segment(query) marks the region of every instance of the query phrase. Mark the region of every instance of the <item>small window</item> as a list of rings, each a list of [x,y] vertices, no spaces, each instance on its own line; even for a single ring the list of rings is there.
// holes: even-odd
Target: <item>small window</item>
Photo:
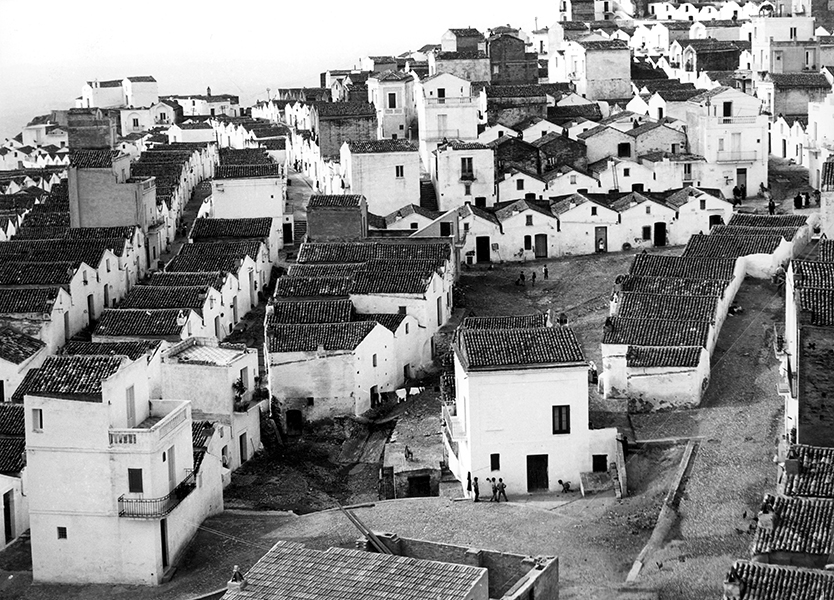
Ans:
[[[405,306],[398,306],[398,313],[403,315],[407,314],[407,307]]]
[[[701,210],[705,210],[706,208],[706,201],[705,199],[701,199],[699,202],[700,204],[700,208]]]
[[[645,240],[651,240],[652,235],[652,231],[651,226],[644,226],[642,229],[642,239]]]
[[[724,149],[724,140],[723,138],[719,138],[718,141],[718,151],[723,151]]]
[[[575,185],[577,182],[577,176],[572,174],[569,178],[570,184]]]
[[[307,397],[306,402],[308,407],[313,407],[315,402],[314,399],[314,397]]]
[[[138,469],[128,468],[128,488],[130,493],[143,493],[143,482],[142,469]]]
[[[490,455],[490,467],[491,471],[500,471],[500,454],[495,453]]]
[[[526,226],[532,226],[533,224],[533,216],[531,215],[527,215],[526,218]]]
[[[133,118],[132,122],[134,128],[138,128],[139,126],[139,119],[137,118]]]
[[[631,144],[627,142],[622,142],[624,143],[619,143],[617,147],[618,157],[622,158],[631,156]]]
[[[531,250],[532,248],[532,236],[528,235],[524,236],[524,249],[527,250]]]
[[[418,228],[418,223],[414,222],[410,223],[410,229],[415,230],[419,229]]]
[[[524,190],[524,180],[522,179],[518,179],[516,182],[516,189],[519,190]]]
[[[463,226],[465,232],[468,232],[469,230],[470,224],[468,223],[464,223]]]
[[[404,166],[402,165],[399,165],[395,166],[395,174],[397,178],[403,178],[404,176]]]
[[[623,177],[626,177],[624,178],[630,177],[630,168],[624,168],[623,171]]]
[[[110,260],[108,259],[106,259],[106,270],[108,273],[111,272]]]
[[[397,108],[396,95],[396,93],[388,93],[388,107],[389,109],[393,109]]]
[[[597,207],[593,206],[591,208],[591,216],[596,216],[597,214]]]
[[[651,206],[646,206],[645,210],[646,214],[651,214]]]
[[[372,363],[373,367],[377,367],[378,360],[377,358],[377,354],[373,354],[372,359]]]
[[[67,528],[65,527],[59,527],[61,526],[57,527],[57,535],[58,539],[67,539]]]
[[[43,410],[39,408],[34,408],[36,409],[32,409],[32,423],[33,431],[37,432],[41,432],[43,429]]]
[[[566,434],[570,433],[570,405],[558,405],[552,407],[552,424],[553,434]]]
[[[407,322],[405,325],[405,334],[408,335],[409,333],[409,325]]]

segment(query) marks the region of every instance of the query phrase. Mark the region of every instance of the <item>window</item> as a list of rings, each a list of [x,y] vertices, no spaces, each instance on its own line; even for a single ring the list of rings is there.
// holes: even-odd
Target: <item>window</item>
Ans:
[[[622,158],[631,156],[631,145],[627,142],[622,142],[624,143],[619,143],[617,147],[618,157]]]
[[[577,176],[573,174],[569,176],[569,178],[570,184],[575,185],[577,182]]]
[[[307,397],[307,406],[309,407],[313,407],[315,403],[314,397]]]
[[[139,119],[137,118],[133,118],[132,120],[132,124],[134,128],[139,128]]]
[[[518,179],[516,182],[516,189],[519,190],[524,190],[524,180],[522,179]]]
[[[127,428],[133,428],[136,426],[135,403],[135,389],[132,384],[126,391],[126,408]]]
[[[591,208],[591,216],[596,216],[597,214],[597,207],[593,206]]]
[[[689,180],[691,180],[692,176],[692,164],[690,163],[684,163],[683,168],[684,175],[684,179]]]
[[[109,259],[106,259],[106,270],[108,273],[111,272],[110,261]]]
[[[37,432],[41,432],[43,429],[43,410],[39,408],[34,408],[36,409],[32,409],[32,425],[33,431]]]
[[[793,40],[797,39],[797,28],[795,27],[791,27],[789,31],[789,36],[791,40]]]
[[[465,232],[468,232],[469,230],[470,224],[468,223],[464,223],[463,226]]]
[[[490,471],[500,471],[500,454],[495,453],[490,455]]]
[[[398,178],[403,178],[404,176],[404,166],[402,165],[399,165],[395,166],[395,176]]]
[[[706,208],[706,200],[704,199],[702,199],[698,202],[700,202],[700,210],[705,210]]]
[[[61,526],[57,527],[57,535],[58,539],[67,539],[67,528],[65,527],[59,527]]]
[[[533,216],[531,215],[527,215],[526,218],[526,226],[532,226],[533,224]]]
[[[565,434],[570,433],[570,405],[558,405],[552,407],[552,424],[553,434]]]
[[[473,163],[472,157],[461,157],[461,179],[470,179],[474,178]]]
[[[630,177],[630,168],[624,168],[623,171],[623,177]]]
[[[724,140],[723,138],[719,138],[718,141],[718,151],[723,151],[724,149]]]
[[[373,354],[372,359],[372,363],[373,367],[377,367],[378,360],[377,358],[377,354]]]
[[[524,236],[524,249],[527,250],[531,250],[532,248],[532,236],[528,235]]]
[[[469,183],[465,183],[464,186],[464,195],[469,196],[471,195],[471,184]]]
[[[651,226],[646,226],[642,227],[642,239],[645,240],[651,240],[652,235],[652,231]]]
[[[650,206],[646,206],[645,212],[647,213],[645,214],[651,214],[651,206],[649,205]]]
[[[409,333],[409,325],[407,322],[405,325],[405,334],[408,335]]]
[[[403,315],[407,314],[407,307],[405,306],[398,306],[398,313]]]
[[[389,109],[393,109],[397,108],[396,93],[388,93],[388,107]]]
[[[143,480],[142,469],[128,468],[128,488],[130,493],[143,493]]]
[[[419,229],[418,228],[418,223],[414,222],[410,223],[410,229],[415,230]]]

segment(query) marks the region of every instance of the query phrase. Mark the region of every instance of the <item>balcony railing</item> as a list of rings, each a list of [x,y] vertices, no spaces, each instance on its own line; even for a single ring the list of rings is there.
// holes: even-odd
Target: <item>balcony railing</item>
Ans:
[[[187,416],[187,403],[183,402],[179,406],[170,411],[159,421],[149,428],[138,427],[126,429],[110,429],[109,434],[109,443],[111,447],[137,446],[129,450],[142,449],[153,450],[158,442],[164,438],[172,431],[185,421]],[[162,401],[155,401],[156,404]]]
[[[119,517],[156,519],[164,517],[172,512],[196,487],[196,480],[192,472],[167,495],[159,498],[144,498],[140,499],[126,498],[123,494],[119,499]]]
[[[462,172],[460,176],[460,180],[463,181],[474,181],[476,178],[474,172]]]
[[[454,97],[440,98],[426,97],[425,99],[427,104],[432,105],[468,104],[471,104],[477,102],[477,97],[471,96],[464,96],[460,97]]]
[[[467,438],[466,437],[465,425],[462,418],[458,417],[456,414],[456,407],[452,404],[444,404],[442,410],[445,423],[451,438],[456,441]]]
[[[721,117],[716,117],[716,121],[720,124],[724,125],[733,124],[753,124],[757,122],[758,116],[743,116],[729,117],[719,116]]]
[[[453,129],[445,128],[447,129],[429,130],[425,130],[420,132],[421,139],[428,141],[447,139],[456,139],[461,138],[461,130],[457,129]],[[474,136],[467,136],[467,139],[475,139],[477,135],[476,131]]]
[[[746,162],[755,161],[757,157],[757,153],[754,149],[750,151],[719,151],[717,154],[717,162]]]
[[[387,115],[403,115],[404,113],[404,108],[387,108],[385,109],[384,110],[384,114]]]

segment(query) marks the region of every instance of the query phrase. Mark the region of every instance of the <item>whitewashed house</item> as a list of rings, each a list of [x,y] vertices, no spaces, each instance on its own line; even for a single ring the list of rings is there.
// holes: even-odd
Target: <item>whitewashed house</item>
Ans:
[[[470,82],[449,73],[440,73],[421,80],[414,89],[419,126],[420,155],[424,165],[430,165],[432,153],[442,141],[455,139],[466,141],[474,141],[478,139],[478,125],[480,120],[478,96],[473,93]]]
[[[29,529],[29,517],[27,488],[25,438],[25,410],[22,405],[3,402],[0,405],[0,515],[4,524],[3,533],[0,537],[0,550],[10,545]]]
[[[433,153],[430,171],[437,195],[439,210],[446,211],[457,208],[469,201],[480,207],[487,207],[494,204],[495,184],[495,163],[493,150],[478,142],[469,142],[457,139],[450,139],[439,144]]]
[[[0,402],[10,402],[13,395],[29,370],[40,366],[47,356],[46,344],[40,340],[9,328],[2,328],[0,332]]]
[[[414,90],[415,76],[411,73],[393,70],[389,70],[372,74],[367,80],[368,92],[368,101],[375,105],[377,116],[377,139],[410,139],[411,130],[416,118],[416,108],[414,100]]]
[[[405,139],[382,139],[375,141],[358,142],[350,141],[344,143],[340,150],[340,170],[343,183],[343,194],[358,194],[366,197],[369,212],[385,215],[407,204],[420,204],[420,157],[417,145]]]

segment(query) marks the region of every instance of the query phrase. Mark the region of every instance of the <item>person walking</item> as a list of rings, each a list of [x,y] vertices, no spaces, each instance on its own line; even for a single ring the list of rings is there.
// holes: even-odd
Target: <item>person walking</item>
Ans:
[[[544,280],[548,280],[549,271],[547,265],[544,265],[543,268],[543,278]]]
[[[526,277],[524,272],[522,271],[521,271],[519,276],[519,280],[522,286],[524,286],[526,281]]]
[[[741,184],[743,185],[739,186],[740,192],[740,203],[747,198],[747,191],[746,184]]]
[[[802,207],[802,197],[800,193],[798,192],[794,198],[794,208],[797,209],[801,209]]]
[[[536,282],[537,277],[537,273],[534,269],[531,274],[531,277],[532,287],[534,287]]]
[[[774,215],[776,206],[774,200],[771,198],[768,203],[768,209],[769,215]]]
[[[490,480],[488,477],[488,481],[491,481],[491,487],[492,495],[489,502],[498,502],[498,488],[495,477]]]
[[[478,477],[474,477],[473,482],[473,486],[474,502],[479,502],[479,488]]]
[[[500,502],[500,498],[503,496],[505,502],[509,502],[505,491],[506,489],[506,484],[504,483],[502,478],[499,478],[497,486],[498,496],[496,501]]]

